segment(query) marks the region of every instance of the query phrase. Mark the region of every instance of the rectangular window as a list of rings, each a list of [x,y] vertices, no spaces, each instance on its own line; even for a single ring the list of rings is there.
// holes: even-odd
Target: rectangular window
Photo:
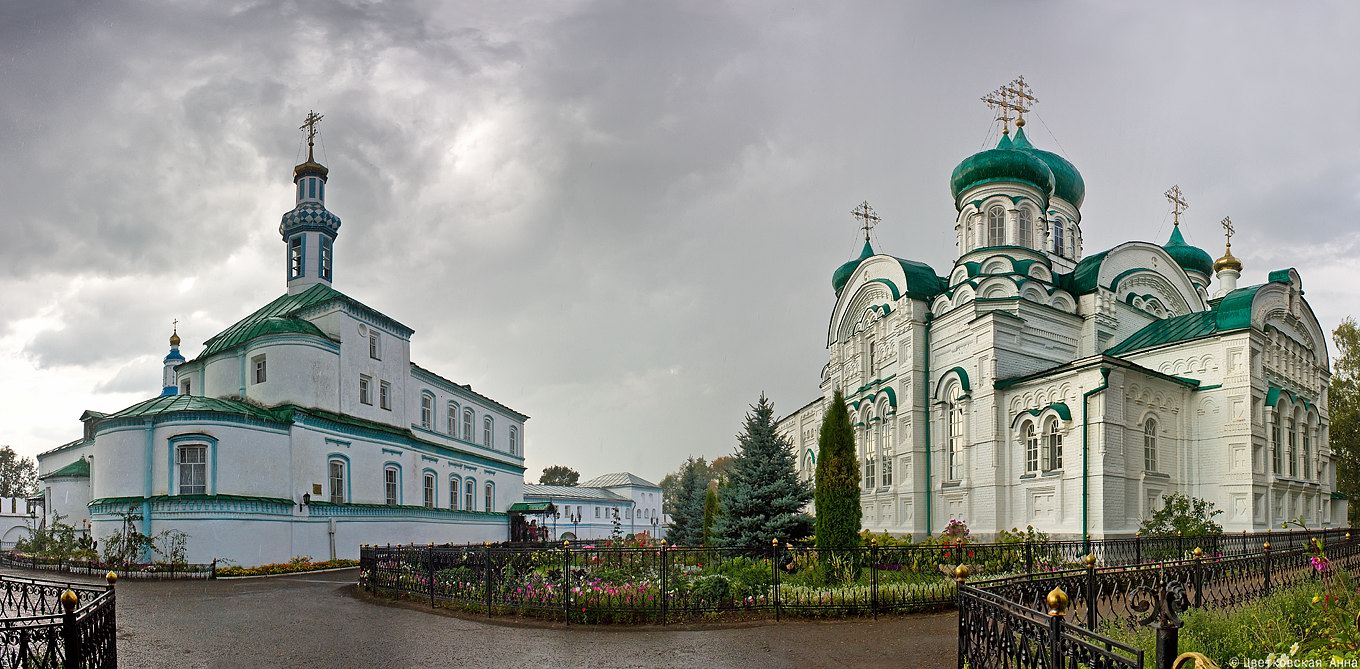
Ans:
[[[389,383],[385,381],[380,381],[379,386],[379,403],[381,409],[391,410],[390,398],[391,392]]]
[[[260,384],[266,382],[267,378],[266,356],[261,355],[252,357],[252,384]]]
[[[340,504],[345,502],[345,485],[344,462],[339,460],[331,460],[329,463],[329,499],[332,504]]]
[[[1293,477],[1297,477],[1297,464],[1296,449],[1297,443],[1295,426],[1291,420],[1287,434],[1287,447],[1286,456],[1288,460],[1289,476]]]
[[[361,404],[372,405],[371,386],[371,377],[361,375],[359,381],[359,400]]]
[[[1027,424],[1025,430],[1025,469],[1026,473],[1037,472],[1039,467],[1039,439],[1037,431],[1032,424]]]
[[[181,384],[181,394],[186,395],[191,395],[191,384],[190,380],[185,379]]]
[[[421,425],[423,428],[430,429],[433,423],[433,397],[427,394],[422,394],[421,403]]]
[[[294,237],[290,240],[289,249],[290,258],[289,271],[289,278],[294,279],[302,276],[304,267],[303,254],[303,237],[299,235]]]
[[[1273,422],[1271,434],[1272,470],[1274,474],[1278,476],[1282,474],[1282,465],[1280,443],[1281,439],[1279,419],[1277,415],[1276,420]]]
[[[308,198],[316,198],[316,179],[307,179],[308,185]]]
[[[597,506],[596,508],[595,506],[595,516],[598,520],[601,516],[601,508]]]
[[[424,484],[423,488],[424,498],[424,506],[432,509],[435,505],[435,476],[432,474],[426,474],[424,477]]]
[[[369,336],[369,354],[371,359],[380,360],[381,350],[379,333],[370,329]]]
[[[384,476],[385,498],[386,504],[394,506],[398,504],[398,472],[396,468],[389,467],[384,470]]]
[[[331,280],[332,256],[333,249],[331,240],[326,237],[322,237],[320,251],[320,277],[326,280]]]
[[[474,511],[475,488],[474,490],[475,482],[470,479],[464,484],[465,494],[464,498],[465,502],[465,510],[470,511]]]
[[[892,485],[893,481],[893,462],[891,458],[885,458],[882,463],[881,472],[881,485],[886,486]]]
[[[206,455],[207,447],[202,445],[193,445],[178,447],[179,488],[178,492],[183,495],[196,494],[206,494]]]

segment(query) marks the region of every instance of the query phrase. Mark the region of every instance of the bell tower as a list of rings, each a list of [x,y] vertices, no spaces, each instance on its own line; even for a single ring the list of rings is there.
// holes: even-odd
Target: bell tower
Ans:
[[[324,116],[310,111],[300,129],[306,133],[308,150],[306,161],[294,167],[294,180],[296,187],[295,208],[284,214],[280,226],[280,233],[286,246],[285,265],[288,293],[293,294],[301,292],[319,283],[331,284],[334,273],[334,242],[342,221],[325,208],[325,190],[328,178],[328,169],[314,160],[314,141],[317,134],[317,126]]]

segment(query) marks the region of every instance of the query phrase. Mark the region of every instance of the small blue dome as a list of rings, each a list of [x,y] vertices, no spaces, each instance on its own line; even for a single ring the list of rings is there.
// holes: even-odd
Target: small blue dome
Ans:
[[[318,202],[303,202],[283,215],[280,226],[280,233],[286,238],[289,233],[302,229],[320,229],[335,233],[341,225],[340,219]]]

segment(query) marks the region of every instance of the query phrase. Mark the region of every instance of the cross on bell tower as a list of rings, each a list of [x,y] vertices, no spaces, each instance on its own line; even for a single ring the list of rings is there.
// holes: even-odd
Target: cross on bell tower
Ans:
[[[860,220],[866,244],[869,243],[871,229],[881,222],[880,218],[866,200],[852,210],[852,217]]]
[[[286,274],[289,293],[294,294],[305,290],[316,284],[329,284],[333,279],[333,258],[334,244],[341,220],[325,207],[328,169],[314,160],[314,148],[319,123],[325,116],[310,110],[299,128],[306,135],[308,150],[306,161],[294,167],[294,180],[296,188],[295,208],[282,216],[279,231],[287,247]]]

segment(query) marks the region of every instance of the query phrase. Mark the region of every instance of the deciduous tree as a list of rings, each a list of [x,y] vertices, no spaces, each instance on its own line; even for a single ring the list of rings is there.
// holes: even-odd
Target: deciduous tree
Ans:
[[[1353,527],[1360,518],[1360,510],[1356,507],[1360,499],[1360,329],[1354,319],[1348,317],[1333,332],[1333,341],[1338,354],[1333,361],[1328,397],[1330,445],[1337,468],[1336,477],[1337,489],[1349,498],[1349,524]]]
[[[553,465],[544,468],[539,480],[539,484],[546,485],[567,486],[569,487],[578,485],[580,476],[578,472],[566,466],[558,465]]]

